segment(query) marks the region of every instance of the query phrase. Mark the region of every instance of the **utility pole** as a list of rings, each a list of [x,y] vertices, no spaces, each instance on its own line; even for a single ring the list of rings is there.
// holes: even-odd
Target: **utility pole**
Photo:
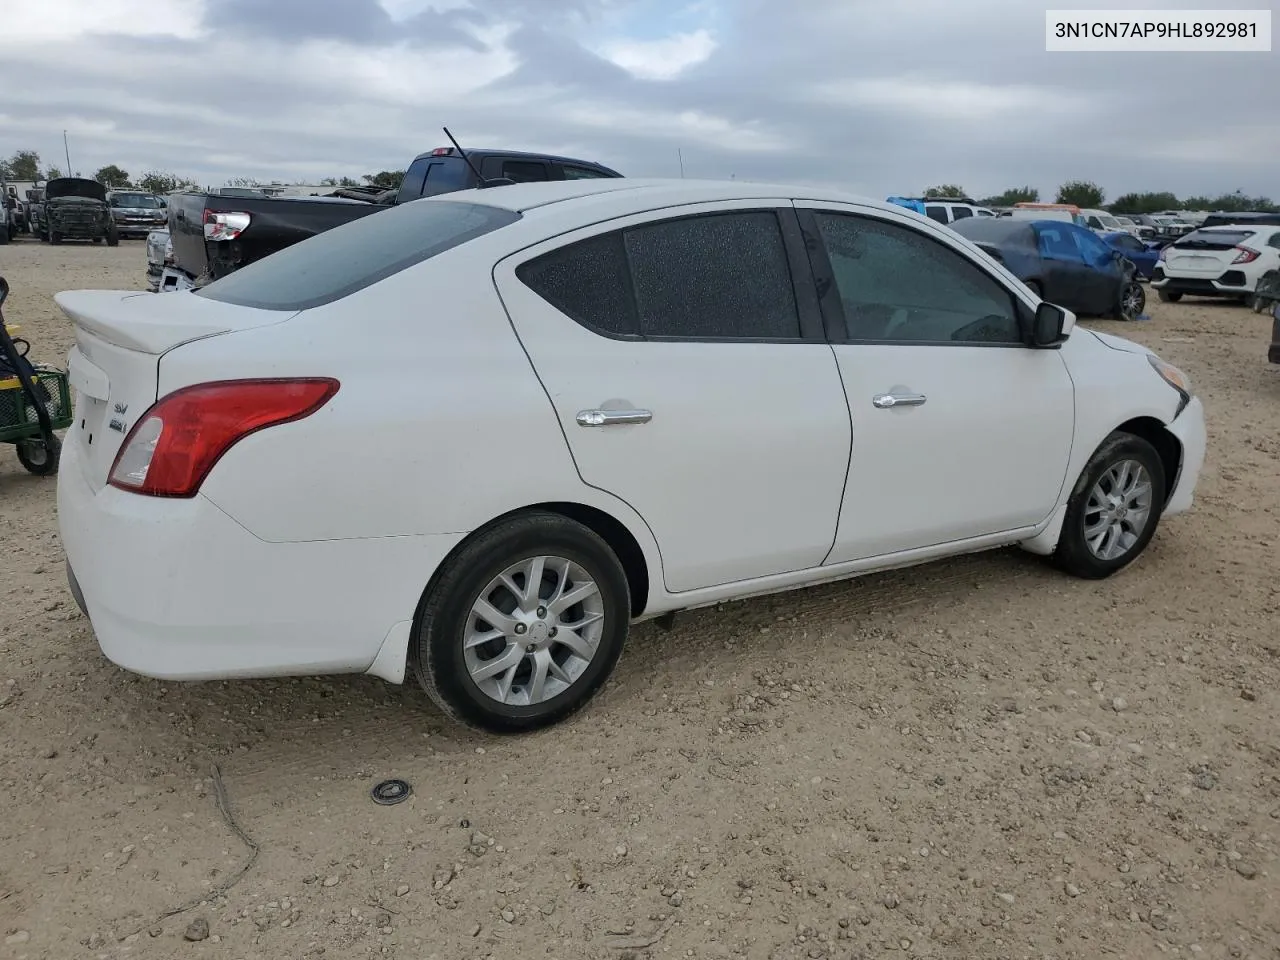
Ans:
[[[677,151],[681,179],[685,178],[684,166],[683,164],[682,151],[679,147]]]
[[[66,163],[67,167],[66,174],[67,177],[73,176],[69,156],[69,148],[67,138],[67,132],[64,128],[63,135],[64,133],[64,152],[66,159]]]

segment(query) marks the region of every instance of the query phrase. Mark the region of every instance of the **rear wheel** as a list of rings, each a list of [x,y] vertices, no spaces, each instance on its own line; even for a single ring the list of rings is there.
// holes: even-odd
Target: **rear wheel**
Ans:
[[[1117,320],[1134,321],[1142,314],[1146,304],[1146,294],[1140,283],[1135,280],[1131,280],[1123,287],[1116,313]]]
[[[552,724],[582,707],[607,679],[621,653],[630,621],[629,591],[624,570],[609,546],[594,531],[554,513],[529,513],[503,520],[466,542],[430,586],[419,611],[410,658],[414,674],[431,699],[453,718],[493,732],[522,732]]]
[[[23,467],[29,472],[38,476],[48,476],[57,472],[60,459],[61,443],[55,435],[51,444],[42,439],[30,439],[17,441],[15,445],[18,458]]]
[[[1052,560],[1061,569],[1081,578],[1100,579],[1110,576],[1136,559],[1147,546],[1158,524],[1165,500],[1165,474],[1163,464],[1155,448],[1146,439],[1118,430],[1106,439],[1087,463],[1070,496],[1062,531]]]
[[[61,244],[63,240],[62,234],[56,231],[51,230],[49,236],[49,242],[53,244]]]
[[[1163,302],[1176,303],[1180,301],[1183,295],[1178,292],[1172,292],[1162,289],[1157,291],[1159,300]]]

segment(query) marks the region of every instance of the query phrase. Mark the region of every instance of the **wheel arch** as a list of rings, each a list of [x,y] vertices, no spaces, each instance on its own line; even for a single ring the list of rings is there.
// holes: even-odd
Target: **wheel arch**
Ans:
[[[456,554],[475,537],[497,524],[519,515],[538,512],[557,514],[585,526],[603,539],[621,563],[628,582],[632,619],[639,617],[647,607],[652,579],[649,562],[639,541],[626,524],[610,513],[600,508],[575,501],[547,501],[526,505],[506,511],[473,530],[455,545],[437,567],[425,588],[415,616],[415,623],[420,613],[422,604],[434,588],[441,575]]]
[[[1128,420],[1116,427],[1116,431],[1128,433],[1139,437],[1150,443],[1159,454],[1165,475],[1164,503],[1168,503],[1176,487],[1182,462],[1183,452],[1182,444],[1163,422],[1154,417],[1142,416]]]

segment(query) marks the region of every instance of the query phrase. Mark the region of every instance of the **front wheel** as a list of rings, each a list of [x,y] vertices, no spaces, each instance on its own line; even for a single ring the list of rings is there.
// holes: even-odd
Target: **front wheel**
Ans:
[[[1182,298],[1182,293],[1169,291],[1162,289],[1157,291],[1159,300],[1163,302],[1172,303],[1178,303]]]
[[[410,657],[414,674],[430,698],[453,718],[496,733],[524,732],[555,723],[583,706],[607,679],[619,657],[630,626],[629,590],[625,573],[613,551],[597,534],[580,524],[549,512],[513,516],[474,536],[448,561],[424,597],[418,616]]]
[[[49,234],[49,242],[56,245],[62,243],[63,239],[62,234],[56,231],[51,230]]]
[[[49,444],[44,439],[29,439],[17,441],[15,445],[18,459],[27,471],[38,476],[48,476],[56,473],[59,465],[61,445],[56,435]]]
[[[106,235],[106,244],[113,247],[118,246],[120,238],[117,227],[113,224],[108,229]]]
[[[1125,567],[1141,554],[1155,532],[1165,501],[1165,471],[1158,453],[1148,441],[1135,435],[1117,431],[1108,437],[1089,460],[1074,488],[1068,503],[1062,531],[1052,560],[1059,568],[1076,576],[1089,579],[1103,579]]]

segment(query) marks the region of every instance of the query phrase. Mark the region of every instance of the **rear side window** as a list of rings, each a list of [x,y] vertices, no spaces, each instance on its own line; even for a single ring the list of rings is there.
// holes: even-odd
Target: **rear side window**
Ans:
[[[611,335],[699,340],[736,339],[801,339],[800,322],[782,233],[776,214],[771,211],[747,211],[679,218],[641,225],[575,243],[527,262],[517,269],[517,276],[538,295],[583,325]]]
[[[532,182],[547,181],[549,177],[547,163],[531,161],[507,160],[503,162],[501,176],[517,182]]]
[[[579,166],[567,164],[563,164],[562,167],[564,179],[569,180],[604,178],[609,178],[610,175],[600,170]]]
[[[973,212],[970,208],[957,206],[952,208],[953,217],[957,220],[974,216]]]
[[[946,208],[942,206],[932,205],[926,205],[925,210],[926,216],[942,224],[947,224],[950,222],[948,218]]]
[[[519,220],[519,213],[479,204],[435,200],[390,208],[314,236],[246,266],[199,289],[196,294],[213,300],[267,310],[298,311],[333,302],[459,245]]]

